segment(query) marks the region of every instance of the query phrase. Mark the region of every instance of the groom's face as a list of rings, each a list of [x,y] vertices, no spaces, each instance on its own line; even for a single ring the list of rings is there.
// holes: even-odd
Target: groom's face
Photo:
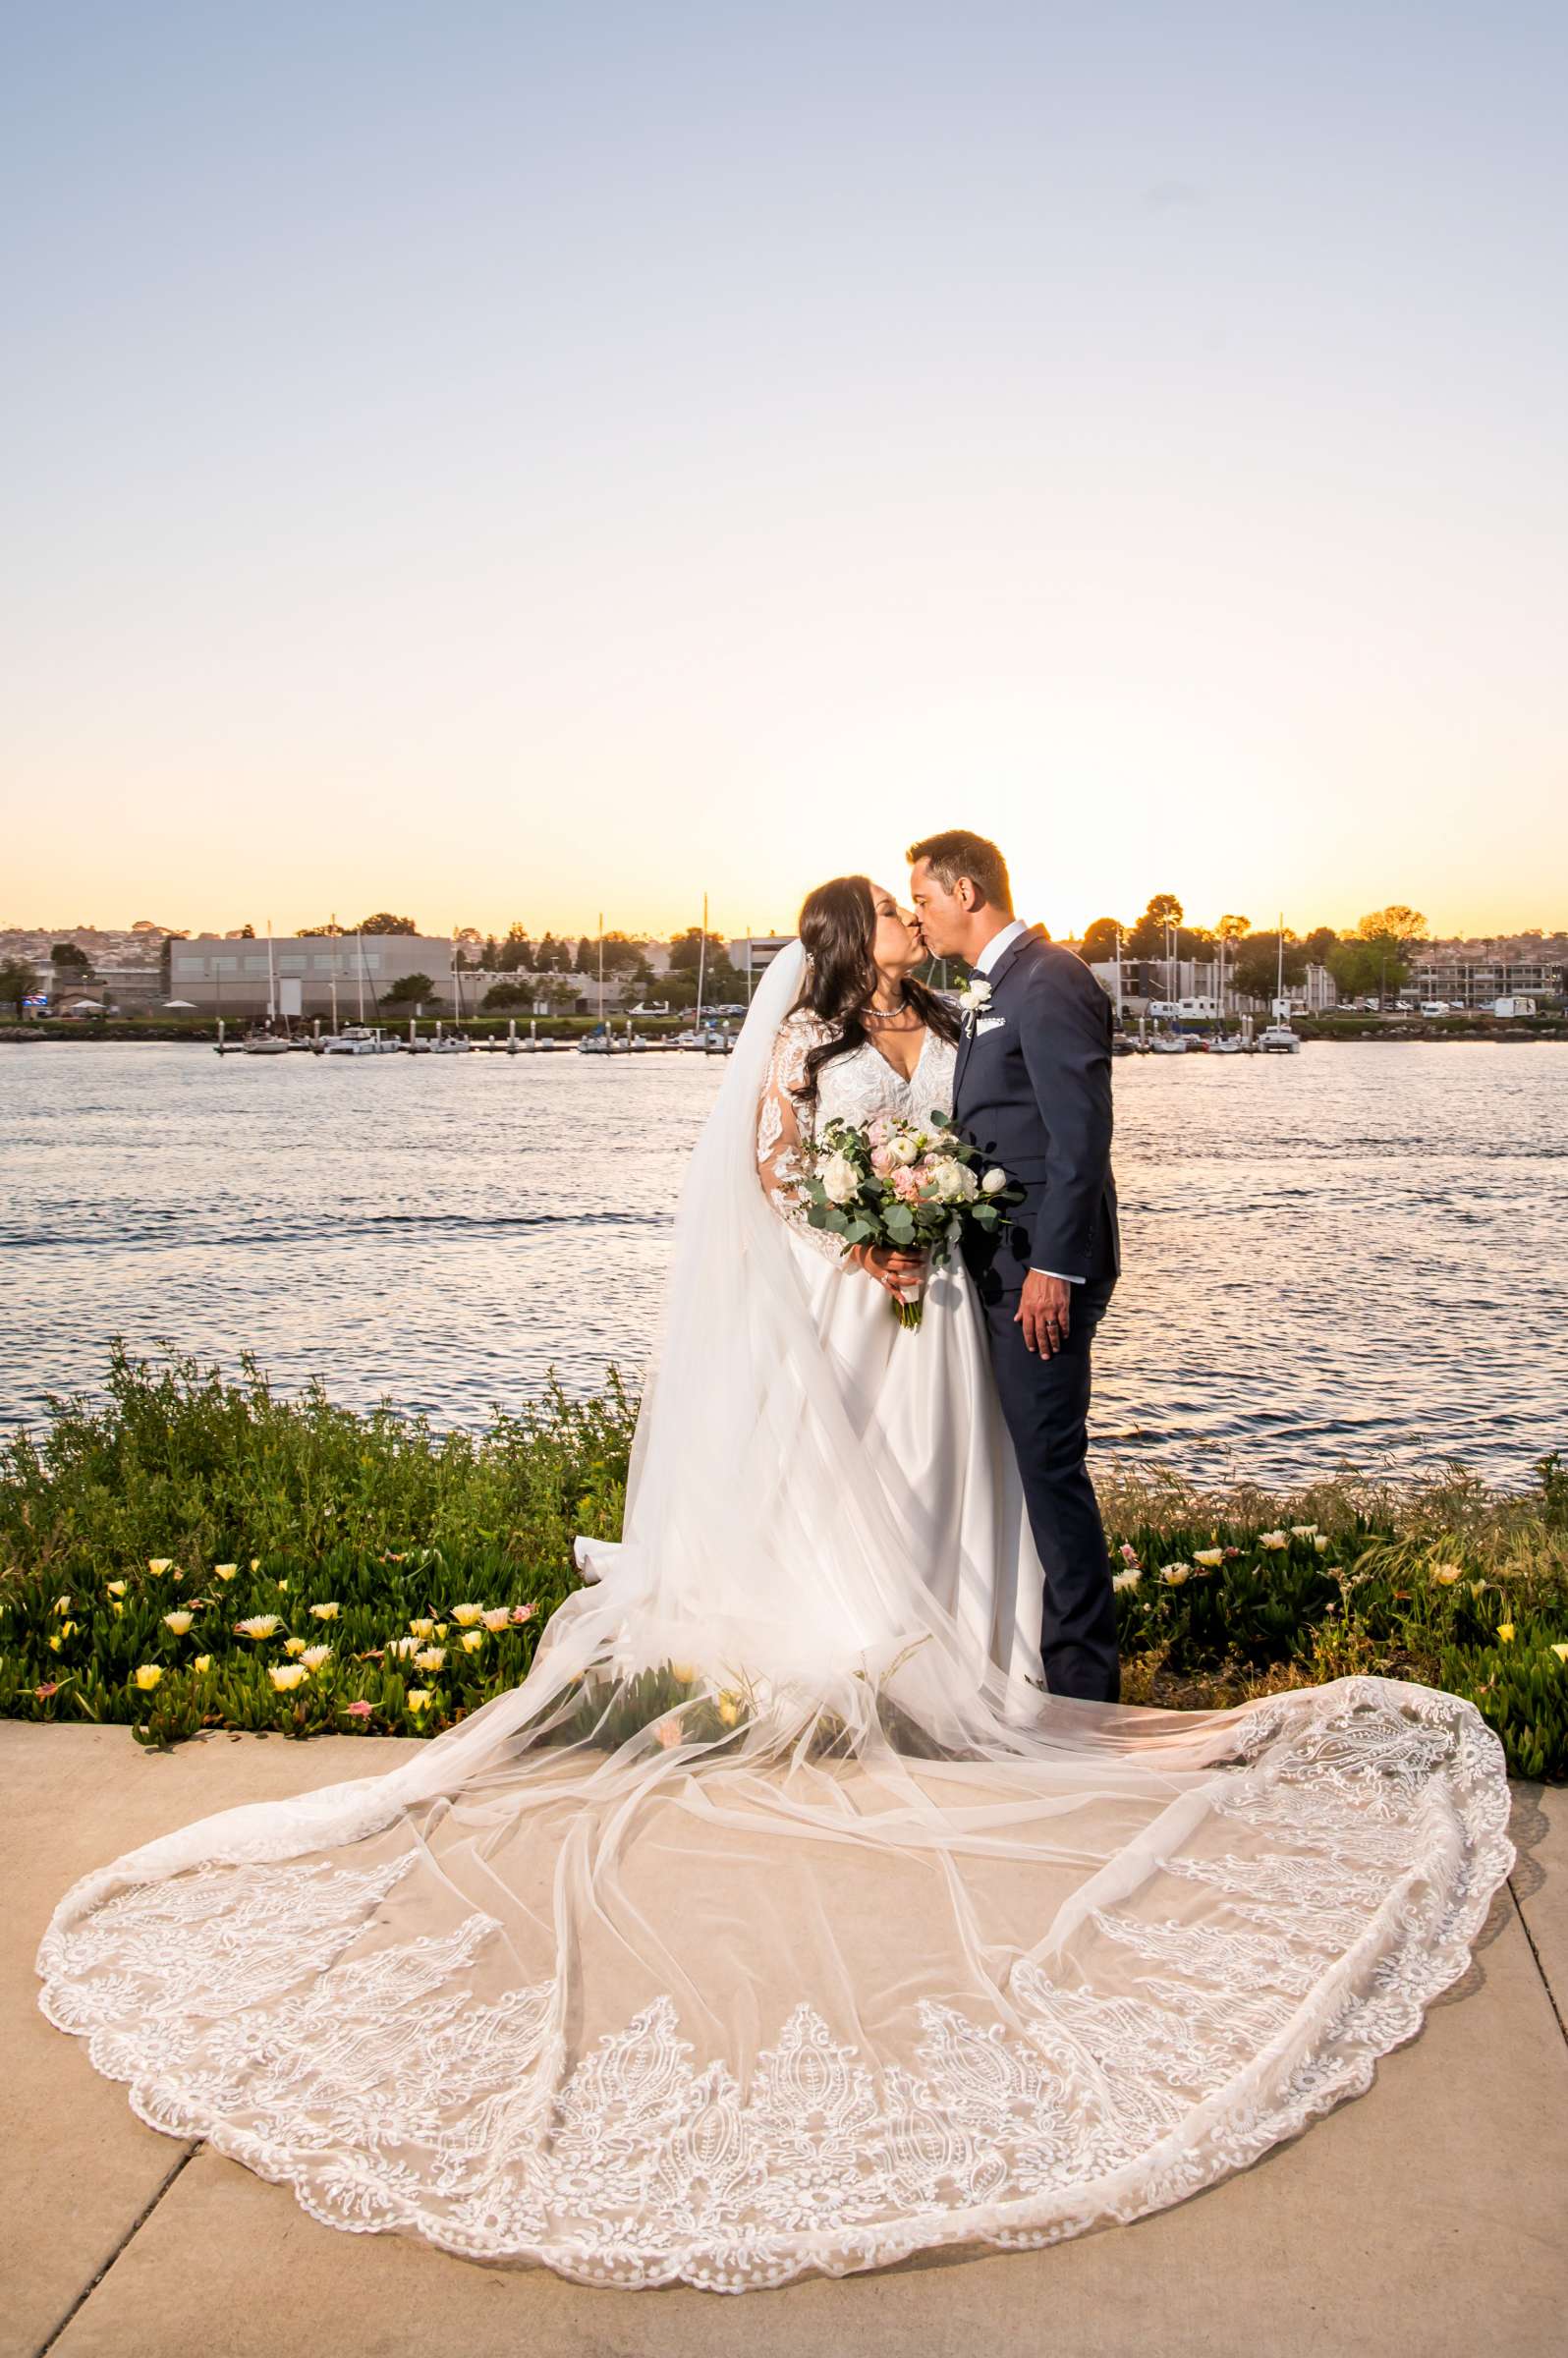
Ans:
[[[958,878],[951,890],[932,874],[929,862],[923,860],[915,863],[911,872],[911,898],[927,952],[936,958],[961,957],[974,915],[964,896],[973,896],[974,888],[967,878]]]

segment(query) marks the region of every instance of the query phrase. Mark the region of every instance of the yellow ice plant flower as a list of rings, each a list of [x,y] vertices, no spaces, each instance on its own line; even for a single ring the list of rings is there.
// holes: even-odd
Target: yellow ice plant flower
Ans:
[[[670,1662],[671,1675],[683,1684],[692,1684],[698,1675],[696,1668],[691,1664]]]
[[[429,1705],[432,1699],[429,1692],[421,1689],[413,1689],[408,1692],[406,1700],[409,1709],[416,1712],[422,1712]]]
[[[1192,1573],[1192,1565],[1185,1561],[1177,1561],[1162,1567],[1159,1574],[1160,1581],[1168,1585],[1180,1585],[1189,1579]]]
[[[1258,1544],[1261,1548],[1271,1551],[1280,1551],[1288,1547],[1288,1536],[1282,1529],[1260,1534]]]
[[[123,1580],[111,1581],[106,1584],[106,1593],[113,1598],[123,1598],[126,1593],[128,1583]]]
[[[462,1634],[461,1643],[464,1651],[470,1653],[477,1652],[483,1646],[485,1634],[482,1629],[477,1630],[470,1629]]]
[[[1560,1661],[1568,1665],[1568,1643],[1553,1643],[1549,1649]]]
[[[135,1684],[139,1690],[145,1692],[155,1689],[161,1681],[164,1674],[162,1667],[154,1664],[141,1664],[135,1670]]]
[[[284,1641],[284,1652],[291,1656],[300,1656],[306,1652],[307,1642],[303,1637],[292,1636]]]
[[[462,1628],[469,1628],[477,1624],[482,1617],[483,1607],[476,1602],[464,1602],[451,1608],[451,1618]]]
[[[408,1625],[412,1635],[424,1641],[432,1636],[435,1626],[433,1618],[412,1618]]]
[[[214,1577],[227,1583],[235,1578],[237,1574],[237,1564],[232,1562],[213,1565]]]
[[[250,1561],[250,1569],[252,1574],[256,1573],[259,1569],[261,1560],[259,1557],[252,1557]]]
[[[52,1633],[47,1640],[48,1650],[58,1653],[61,1651],[63,1642],[61,1635]]]
[[[1206,1568],[1215,1568],[1224,1562],[1224,1547],[1214,1547],[1206,1549],[1195,1551],[1194,1562]]]
[[[281,1625],[280,1617],[274,1614],[252,1616],[236,1623],[237,1631],[255,1641],[261,1641],[273,1635]]]
[[[340,1604],[336,1601],[326,1601],[313,1604],[308,1608],[312,1616],[324,1621],[329,1621],[338,1618],[340,1613]]]
[[[282,1665],[274,1665],[269,1668],[269,1677],[275,1690],[282,1692],[293,1691],[308,1673],[297,1662],[290,1662]]]
[[[203,1674],[210,1669],[212,1657],[208,1655],[199,1655],[194,1659],[193,1668],[198,1674]]]
[[[1315,1524],[1290,1526],[1290,1536],[1301,1539],[1312,1539],[1317,1536],[1317,1528]]]
[[[72,1600],[69,1595],[63,1595],[55,1600],[53,1610],[57,1617],[69,1612]]]
[[[722,1723],[728,1726],[735,1726],[739,1717],[739,1705],[735,1699],[727,1695],[718,1704],[718,1715]]]
[[[1516,1634],[1515,1625],[1511,1622],[1502,1622],[1497,1625],[1496,1635],[1500,1642],[1505,1644],[1514,1642]]]
[[[426,1672],[437,1671],[443,1666],[446,1658],[446,1650],[442,1647],[429,1647],[418,1651],[414,1657],[416,1666]]]
[[[507,1627],[511,1617],[510,1608],[503,1606],[485,1609],[481,1615],[482,1626],[488,1631],[497,1632]]]
[[[435,1623],[435,1636],[443,1638],[448,1634],[448,1622],[443,1620]]]
[[[79,1624],[74,1620],[68,1620],[63,1623],[59,1634],[62,1640],[67,1639],[77,1631]]]
[[[299,1657],[302,1664],[312,1672],[319,1669],[324,1661],[331,1657],[332,1650],[330,1646],[322,1644],[305,1649]]]
[[[1314,1545],[1316,1552],[1320,1554],[1327,1552],[1331,1543],[1327,1536],[1318,1533],[1314,1536]]]
[[[147,1559],[147,1566],[149,1573],[155,1576],[161,1575],[170,1569],[173,1562],[170,1558]]]
[[[1430,1565],[1430,1577],[1440,1585],[1455,1585],[1463,1576],[1463,1567],[1457,1564],[1444,1562]]]
[[[118,1618],[123,1617],[124,1609],[124,1604],[117,1600],[112,1604],[112,1611],[113,1617]]]
[[[165,1624],[175,1636],[183,1636],[191,1629],[195,1617],[192,1611],[183,1609],[164,1614],[163,1619]]]

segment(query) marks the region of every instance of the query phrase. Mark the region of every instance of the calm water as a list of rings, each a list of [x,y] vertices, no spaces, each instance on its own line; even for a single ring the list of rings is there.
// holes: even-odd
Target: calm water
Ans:
[[[36,1418],[46,1391],[93,1386],[114,1333],[150,1352],[159,1337],[232,1369],[248,1347],[285,1387],[319,1374],[334,1398],[472,1422],[535,1390],[553,1366],[570,1388],[592,1389],[611,1360],[636,1376],[655,1317],[683,1160],[722,1077],[718,1063],[682,1055],[604,1063],[585,1058],[222,1059],[192,1046],[0,1045],[0,1423]],[[1206,1476],[1300,1477],[1348,1459],[1402,1468],[1452,1455],[1507,1481],[1565,1438],[1568,1362],[1564,1292],[1568,1200],[1568,1046],[1365,1043],[1310,1047],[1293,1059],[1146,1059],[1117,1065],[1118,1166],[1127,1266],[1097,1351],[1096,1441]]]

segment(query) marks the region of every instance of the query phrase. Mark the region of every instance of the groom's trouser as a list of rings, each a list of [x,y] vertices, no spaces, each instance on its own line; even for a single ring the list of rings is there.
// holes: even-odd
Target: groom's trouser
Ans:
[[[1105,1534],[1086,1463],[1092,1337],[1113,1292],[1114,1278],[1103,1278],[1071,1287],[1069,1337],[1063,1349],[1049,1357],[1028,1350],[1017,1319],[1019,1292],[1004,1289],[983,1305],[1001,1406],[1015,1450],[1036,1549],[1043,1570],[1042,1660],[1048,1692],[1112,1703],[1119,1700],[1120,1672],[1114,1600]]]

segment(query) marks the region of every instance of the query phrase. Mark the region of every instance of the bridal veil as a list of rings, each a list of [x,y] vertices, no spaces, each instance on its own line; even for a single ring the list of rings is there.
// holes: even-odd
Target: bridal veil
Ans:
[[[578,1544],[587,1582],[551,1618],[526,1680],[385,1774],[207,1818],[85,1877],[60,1903],[39,1953],[44,2007],[155,2128],[210,2145],[293,2190],[314,2218],[349,2231],[408,2230],[474,2260],[542,2263],[586,2282],[741,2289],[874,2267],[931,2246],[1040,2244],[1165,2205],[1241,2165],[1358,2089],[1458,1973],[1511,1855],[1500,1749],[1470,1704],[1422,1688],[1359,1678],[1224,1712],[1184,1714],[1076,1703],[980,1669],[922,1577],[922,1501],[885,1437],[857,1431],[814,1332],[796,1251],[756,1180],[756,1116],[772,1042],[802,974],[795,944],[765,974],[692,1161],[679,1211],[662,1331],[643,1397],[622,1541]]]

